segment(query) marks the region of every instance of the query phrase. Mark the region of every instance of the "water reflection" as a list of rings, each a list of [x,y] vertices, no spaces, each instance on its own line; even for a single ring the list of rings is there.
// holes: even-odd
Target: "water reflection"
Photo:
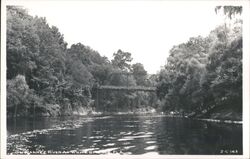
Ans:
[[[109,153],[130,154],[144,154],[148,153],[167,154],[221,154],[221,150],[237,150],[237,154],[242,154],[242,126],[234,124],[211,123],[203,121],[179,118],[172,118],[161,116],[144,116],[122,115],[116,116],[97,117],[51,118],[43,118],[39,120],[21,119],[16,121],[8,120],[8,144],[7,151],[14,154],[22,152],[28,153],[62,153],[62,152],[74,154],[105,154]]]

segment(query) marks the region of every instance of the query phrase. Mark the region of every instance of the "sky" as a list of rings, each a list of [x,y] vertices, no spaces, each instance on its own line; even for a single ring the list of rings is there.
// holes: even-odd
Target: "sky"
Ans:
[[[111,60],[113,54],[119,49],[132,54],[133,63],[139,62],[142,63],[149,74],[153,74],[158,72],[162,66],[166,65],[166,61],[170,49],[174,46],[188,41],[189,37],[203,36],[207,36],[211,30],[223,22],[223,16],[216,14],[214,9],[216,5],[208,3],[189,2],[187,3],[179,1],[74,1],[70,2],[64,1],[57,2],[53,1],[49,2],[30,2],[22,4],[27,9],[29,14],[41,17],[46,17],[48,24],[58,27],[69,47],[73,44],[77,43],[81,43],[88,46],[97,51],[103,56],[107,57]]]

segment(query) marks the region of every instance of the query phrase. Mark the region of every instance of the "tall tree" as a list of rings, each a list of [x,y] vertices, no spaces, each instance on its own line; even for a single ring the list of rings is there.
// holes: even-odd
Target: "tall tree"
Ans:
[[[228,25],[222,25],[211,31],[208,37],[204,38],[199,37],[195,38],[190,38],[189,42],[175,46],[170,50],[170,54],[168,58],[168,62],[165,67],[159,74],[158,80],[157,93],[162,102],[163,108],[168,111],[175,110],[189,112],[199,112],[197,113],[205,112],[205,113],[214,108],[218,111],[223,110],[240,113],[242,110],[242,21],[235,21],[235,23]],[[231,18],[233,14],[238,14],[242,12],[241,7],[235,7],[229,6],[224,8],[225,13]]]
[[[173,109],[180,110],[180,109],[189,110],[196,105],[201,104],[194,100],[195,92],[199,90],[200,86],[200,80],[201,76],[205,69],[205,65],[207,62],[206,57],[207,59],[207,51],[209,47],[209,39],[198,37],[196,38],[192,38],[187,42],[174,47],[170,50],[170,54],[168,58],[168,62],[164,70],[161,71],[159,76],[158,93],[159,97],[166,100],[165,106],[170,107],[169,109]]]
[[[131,57],[131,53],[127,52],[123,52],[122,50],[118,50],[117,52],[113,54],[113,60],[111,60],[113,66],[117,67],[118,68],[125,71],[129,71],[132,69],[130,68],[131,66],[130,62],[134,59]]]
[[[146,85],[147,81],[146,82],[147,78],[147,72],[144,68],[143,64],[139,63],[135,63],[137,64],[133,64],[132,67],[132,72],[134,77],[136,81],[136,84],[139,85]]]

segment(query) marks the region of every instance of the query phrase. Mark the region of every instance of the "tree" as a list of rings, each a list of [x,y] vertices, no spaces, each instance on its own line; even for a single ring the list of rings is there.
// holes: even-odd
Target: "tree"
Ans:
[[[241,29],[237,27],[235,28],[226,28],[226,30],[224,26],[217,28],[216,32],[212,32],[211,35],[216,34],[213,45],[210,50],[208,58],[210,62],[206,65],[207,73],[205,77],[206,79],[202,84],[212,92],[215,105],[226,106],[230,109],[232,108],[238,112],[242,111],[242,33]]]
[[[188,111],[193,109],[192,108],[201,104],[197,101],[193,100],[196,93],[200,88],[200,80],[201,76],[205,70],[205,66],[207,62],[206,57],[207,59],[207,53],[209,46],[209,39],[198,37],[196,38],[190,38],[188,42],[175,46],[170,50],[170,54],[168,58],[168,62],[164,69],[160,72],[157,92],[159,97],[164,101],[163,105],[168,109],[182,110]]]
[[[115,52],[113,55],[113,60],[111,60],[113,66],[125,71],[129,71],[131,70],[130,65],[131,67],[130,62],[134,59],[131,57],[131,53],[127,52],[123,52],[122,50],[118,50],[116,54]]]
[[[133,64],[132,67],[132,72],[134,77],[136,81],[136,84],[139,85],[145,85],[147,81],[146,82],[147,78],[147,72],[144,68],[144,66],[140,63],[135,63],[137,64]]]
[[[92,75],[95,80],[95,82],[102,83],[102,84],[105,83],[111,70],[112,70],[112,67],[109,61],[106,57],[102,57],[98,52],[91,49],[91,48],[80,43],[76,43],[78,44],[73,44],[68,51],[67,55],[68,53],[69,59],[73,60],[69,65],[75,61],[78,61],[82,63]]]
[[[29,88],[33,90],[34,100],[39,98],[43,100],[45,103],[54,105],[57,101],[56,92],[55,92],[57,85],[62,85],[65,73],[65,58],[66,44],[63,39],[63,35],[60,33],[56,27],[50,27],[47,23],[45,18],[33,17],[27,14],[26,10],[18,7],[8,6],[7,9],[7,78],[11,80],[15,78],[19,74],[24,76],[26,81]],[[50,108],[46,109],[49,110]]]
[[[163,109],[167,111],[172,110],[201,113],[204,112],[208,112],[212,109],[223,110],[229,110],[233,112],[242,112],[242,21],[237,21],[232,25],[222,25],[213,30],[206,38],[199,37],[195,38],[190,38],[188,42],[175,46],[170,50],[170,54],[165,68],[161,70],[158,76],[157,92],[158,96],[161,100]]]
[[[34,24],[32,20],[32,17],[27,14],[26,10],[19,8],[8,6],[7,9],[7,79],[10,79],[15,77],[19,74],[25,75],[28,79],[26,80],[29,82],[29,77],[33,69],[37,68],[35,61],[35,57],[36,58],[39,52],[39,47],[38,47],[40,39],[39,38],[35,32],[36,31],[34,27],[33,26]]]
[[[216,14],[219,10],[223,9],[224,14],[227,16],[228,16],[231,20],[233,15],[234,16],[237,14],[241,14],[242,12],[242,6],[217,6],[215,9]]]
[[[29,107],[27,98],[29,93],[29,87],[26,82],[25,78],[23,75],[19,75],[14,78],[15,79],[9,80],[7,82],[7,110],[8,108],[9,112],[13,112],[14,115],[12,116],[17,117],[17,115],[22,113],[26,113],[28,108]]]

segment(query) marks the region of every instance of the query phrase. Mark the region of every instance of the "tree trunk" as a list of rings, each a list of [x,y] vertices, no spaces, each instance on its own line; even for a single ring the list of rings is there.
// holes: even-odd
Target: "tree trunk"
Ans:
[[[17,115],[17,105],[15,107],[14,116],[16,119]]]
[[[35,117],[35,104],[33,102],[33,117]]]

